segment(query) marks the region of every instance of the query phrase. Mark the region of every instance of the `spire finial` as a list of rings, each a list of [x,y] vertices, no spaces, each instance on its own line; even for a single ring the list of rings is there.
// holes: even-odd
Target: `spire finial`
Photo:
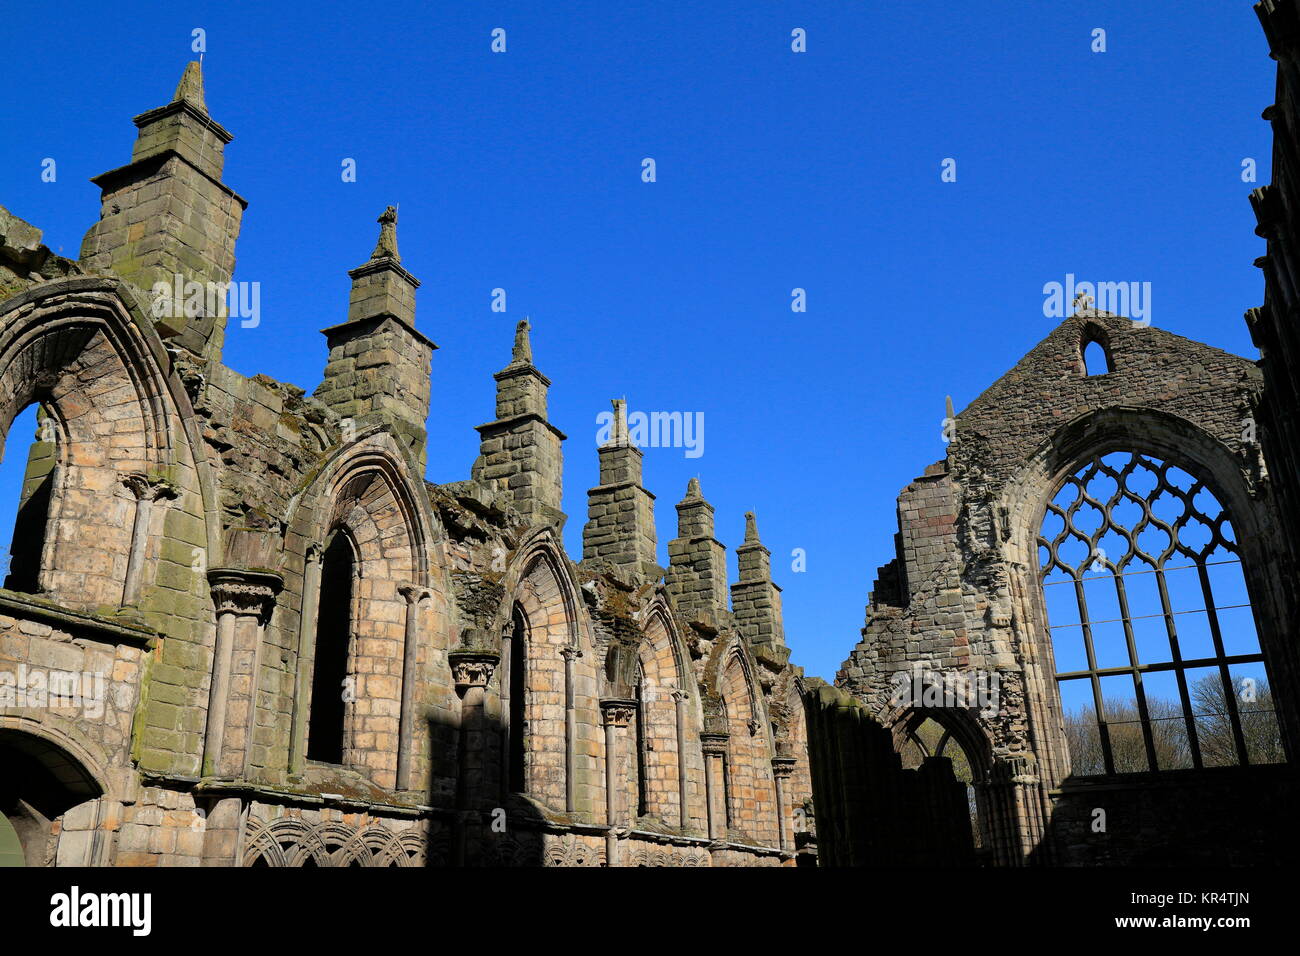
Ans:
[[[396,232],[397,210],[395,206],[389,205],[377,220],[381,225],[380,235],[376,246],[370,258],[372,260],[389,257],[400,263],[400,256],[398,252]]]
[[[700,482],[697,476],[689,479],[685,497],[688,499],[699,499],[703,497]]]
[[[955,412],[952,398],[950,395],[946,397],[946,417],[950,420],[955,419]]]
[[[744,543],[759,543],[760,540],[756,522],[756,517],[754,512],[750,511],[745,513],[746,526]]]
[[[614,421],[611,436],[611,444],[615,446],[626,446],[630,444],[628,432],[625,398],[611,400],[614,411]]]
[[[1080,290],[1073,303],[1076,315],[1093,310],[1094,297]]]
[[[186,66],[175,92],[172,102],[186,101],[203,112],[207,112],[205,100],[201,65],[199,61],[190,61]]]
[[[530,325],[529,318],[525,317],[517,323],[514,340],[511,364],[516,365],[520,364],[531,365],[533,359],[529,335]]]

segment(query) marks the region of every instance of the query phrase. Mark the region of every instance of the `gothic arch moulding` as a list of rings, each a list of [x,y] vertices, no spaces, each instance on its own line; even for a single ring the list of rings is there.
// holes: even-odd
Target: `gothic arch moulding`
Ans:
[[[28,405],[39,404],[46,414],[54,450],[44,552],[40,559],[39,588],[73,607],[96,607],[136,601],[139,589],[128,578],[150,564],[163,528],[163,510],[149,508],[139,554],[133,554],[137,502],[192,492],[203,502],[192,510],[211,516],[214,484],[193,424],[191,404],[161,344],[125,287],[110,279],[70,279],[37,287],[10,300],[0,322],[0,427],[5,439],[15,417]],[[211,544],[214,516],[205,524]]]
[[[1156,409],[1116,406],[1085,414],[1058,429],[1051,440],[1039,447],[1004,489],[996,505],[1001,513],[1016,632],[1024,656],[1026,708],[1045,786],[1057,786],[1067,772],[1064,720],[1054,678],[1055,657],[1047,625],[1047,612],[1039,576],[1038,532],[1049,502],[1068,477],[1094,459],[1118,452],[1138,454],[1173,466],[1200,480],[1223,507],[1235,531],[1261,648],[1278,687],[1290,686],[1297,669],[1295,650],[1286,640],[1286,622],[1294,619],[1294,597],[1281,581],[1279,555],[1287,553],[1256,449],[1241,441],[1239,433],[1216,435],[1194,422]],[[1276,703],[1284,741],[1294,740],[1295,702],[1278,695]]]
[[[523,701],[518,700],[520,688],[511,686],[508,692],[525,727],[509,726],[506,733],[524,741],[524,792],[553,810],[591,814],[604,798],[598,756],[603,751],[599,723],[599,664],[580,602],[576,576],[553,530],[544,527],[526,537],[510,558],[501,581],[504,596],[492,624],[494,634],[510,635],[517,614],[524,630],[504,653],[511,656],[523,651],[523,664],[512,669],[523,684]],[[498,667],[495,683],[498,695],[509,675]]]

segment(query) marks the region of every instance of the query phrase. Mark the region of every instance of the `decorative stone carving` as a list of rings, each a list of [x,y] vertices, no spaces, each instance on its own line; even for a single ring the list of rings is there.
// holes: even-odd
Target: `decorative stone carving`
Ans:
[[[726,754],[729,740],[729,734],[723,733],[701,733],[700,738],[703,751],[706,755],[717,755],[721,756]]]
[[[606,726],[626,727],[638,711],[638,704],[635,700],[623,699],[602,699],[600,705]]]
[[[463,694],[470,688],[477,687],[482,688],[488,684],[500,659],[500,655],[494,651],[461,649],[453,651],[448,655],[448,661],[458,693]]]
[[[283,585],[283,579],[276,573],[224,568],[215,568],[208,571],[208,579],[212,597],[218,616],[229,613],[256,617],[264,624],[269,618],[277,596]]]
[[[774,776],[780,779],[789,779],[793,774],[795,769],[796,761],[794,757],[773,757],[771,763]]]

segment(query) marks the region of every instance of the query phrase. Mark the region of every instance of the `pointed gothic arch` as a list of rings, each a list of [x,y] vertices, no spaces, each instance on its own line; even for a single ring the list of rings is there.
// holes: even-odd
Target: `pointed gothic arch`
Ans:
[[[727,803],[729,826],[763,845],[777,846],[779,842],[776,793],[771,761],[774,753],[771,731],[762,697],[759,692],[752,659],[735,638],[722,658],[717,677],[717,687],[725,715],[728,737],[725,766]]]
[[[1039,582],[1041,522],[1050,502],[1070,476],[1090,462],[1116,453],[1135,454],[1178,468],[1195,479],[1216,499],[1231,522],[1262,657],[1278,691],[1273,700],[1286,753],[1293,753],[1297,720],[1296,701],[1285,695],[1300,662],[1280,623],[1294,619],[1295,594],[1281,582],[1279,564],[1269,556],[1286,552],[1280,529],[1270,517],[1271,502],[1259,495],[1258,476],[1250,459],[1227,448],[1222,438],[1179,416],[1155,409],[1118,406],[1091,412],[1061,427],[1049,442],[1039,449],[1003,493],[1003,500],[1018,502],[1007,530],[1013,562],[1011,592],[1030,652],[1026,669],[1028,714],[1045,786],[1057,786],[1071,771],[1062,700],[1056,686],[1056,653],[1051,641],[1047,600]]]
[[[637,788],[642,815],[651,816],[671,826],[704,828],[706,824],[704,757],[698,741],[703,722],[699,696],[686,650],[663,596],[659,594],[642,615],[642,637],[637,650],[638,679],[637,688],[638,708],[634,738],[638,756]]]
[[[604,800],[597,755],[601,753],[597,659],[586,627],[579,615],[578,591],[572,570],[554,533],[546,527],[526,538],[512,556],[501,584],[505,595],[492,627],[515,649],[523,648],[524,660],[512,659],[508,673],[498,666],[495,676],[498,698],[508,698],[515,719],[504,728],[503,773],[511,772],[505,760],[512,748],[523,765],[524,794],[552,809],[590,813]],[[522,701],[519,687],[510,684],[512,674],[523,681]],[[515,635],[516,622],[523,628]]]
[[[355,442],[337,450],[295,499],[286,518],[290,531],[308,553],[291,591],[300,597],[300,606],[287,609],[298,627],[298,653],[291,766],[326,752],[312,743],[329,739],[328,756],[338,754],[337,764],[366,770],[380,786],[409,785],[409,767],[415,753],[413,695],[409,686],[428,654],[430,595],[446,591],[431,585],[430,543],[432,536],[427,504],[392,437],[377,427],[360,435]],[[333,731],[322,736],[310,727],[316,712],[317,647],[324,637],[337,657],[340,641],[346,642],[346,665],[341,694],[342,714],[341,745],[335,746]],[[326,571],[345,564],[352,583],[346,607],[339,606],[341,581],[326,589]],[[333,727],[337,708],[329,705],[320,711]],[[329,552],[342,539],[348,543],[347,554]],[[286,579],[293,566],[286,563]]]
[[[35,403],[42,408],[56,454],[50,470],[43,543],[29,582],[37,590],[71,607],[87,608],[136,603],[151,580],[144,572],[158,557],[165,509],[151,507],[159,488],[193,490],[209,503],[212,483],[185,412],[191,411],[185,391],[168,367],[160,342],[141,318],[133,298],[113,279],[71,279],[36,287],[6,302],[0,327],[0,443],[8,444],[10,425],[22,410]]]

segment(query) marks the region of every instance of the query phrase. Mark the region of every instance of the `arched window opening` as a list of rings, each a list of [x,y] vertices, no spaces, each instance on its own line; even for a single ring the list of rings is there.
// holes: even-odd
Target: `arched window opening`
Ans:
[[[527,744],[525,736],[526,720],[526,625],[517,607],[512,615],[512,626],[506,649],[507,659],[505,668],[506,680],[504,710],[507,717],[505,729],[507,762],[506,774],[508,791],[518,793],[526,792],[526,752]]]
[[[975,850],[978,852],[984,848],[974,775],[970,761],[965,751],[948,730],[928,716],[915,729],[908,733],[900,752],[903,769],[917,769],[928,759],[947,758],[952,764],[953,776],[965,786],[967,804]]]
[[[1065,480],[1046,509],[1038,539],[1040,573],[1073,776],[1082,776],[1280,762],[1285,759],[1239,550],[1230,516],[1202,480],[1164,461],[1136,453],[1118,452],[1096,456]]]
[[[1104,375],[1112,371],[1109,356],[1103,344],[1095,338],[1085,342],[1082,354],[1083,370],[1086,376]]]
[[[649,805],[647,781],[647,739],[646,728],[647,716],[646,707],[649,696],[646,687],[646,680],[643,668],[638,662],[635,686],[635,699],[637,704],[635,721],[636,775],[637,817],[643,817],[649,814]]]
[[[11,543],[2,558],[5,569],[3,587],[25,593],[38,593],[58,455],[57,431],[53,417],[42,407],[34,403],[16,417],[9,428],[0,458],[0,527],[13,527]]]
[[[346,533],[339,531],[334,534],[322,556],[320,595],[316,631],[311,702],[308,727],[307,757],[312,760],[337,764],[343,763],[345,720],[351,697],[347,683],[353,631],[353,594],[356,558],[352,544]]]
[[[729,829],[735,826],[736,821],[733,809],[733,791],[732,774],[733,754],[732,743],[729,734],[727,747],[723,753],[721,762],[722,780],[722,801],[724,812],[724,826]],[[725,698],[721,702],[720,713],[728,728],[730,728],[730,716]]]

